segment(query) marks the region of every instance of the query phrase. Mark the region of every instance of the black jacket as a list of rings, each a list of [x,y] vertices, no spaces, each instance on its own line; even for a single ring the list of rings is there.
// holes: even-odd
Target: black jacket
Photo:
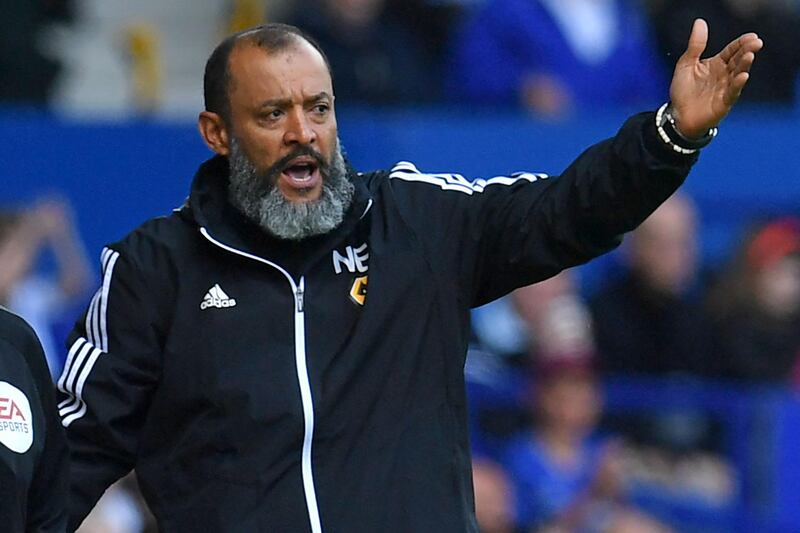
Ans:
[[[41,346],[33,330],[20,318],[0,307],[0,531],[9,532],[63,533],[67,526],[68,467],[67,446],[56,408],[54,389]]]
[[[679,186],[694,159],[671,153],[656,137],[653,113],[630,119],[617,136],[586,151],[559,179],[527,173],[470,182],[459,176],[423,174],[406,162],[391,170],[350,176],[357,187],[354,202],[341,226],[329,234],[295,243],[267,238],[232,209],[226,199],[226,159],[214,158],[199,168],[188,204],[168,217],[153,219],[103,252],[103,284],[69,341],[70,355],[60,384],[65,404],[61,412],[74,456],[71,525],[76,527],[108,484],[135,467],[144,495],[164,533],[198,531],[253,532],[388,532],[437,533],[475,531],[463,374],[471,308],[610,250]]]

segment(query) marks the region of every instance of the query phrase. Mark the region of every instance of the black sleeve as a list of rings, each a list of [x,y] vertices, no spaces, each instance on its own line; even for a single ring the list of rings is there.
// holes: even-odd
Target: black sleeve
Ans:
[[[155,298],[160,292],[152,287],[153,280],[131,257],[142,254],[141,249],[135,254],[128,248],[120,251],[106,247],[102,254],[102,284],[68,339],[69,352],[63,373],[59,380],[59,414],[66,432],[71,455],[70,530],[77,528],[109,485],[129,472],[134,466],[140,431],[148,411],[152,392],[160,376],[162,341]],[[149,246],[145,239],[138,248]]]
[[[593,146],[584,152],[558,177],[527,173],[468,181],[456,174],[424,174],[408,163],[401,163],[390,173],[390,182],[405,206],[407,218],[427,247],[433,262],[446,276],[456,277],[471,306],[481,305],[520,287],[551,277],[563,269],[583,263],[618,246],[623,235],[636,227],[680,186],[697,157],[674,153],[658,139],[653,113],[643,113],[630,118],[614,137]]]
[[[69,472],[68,451],[63,429],[57,414],[54,388],[41,346],[33,331],[29,330],[27,346],[24,354],[33,377],[45,419],[45,442],[42,454],[37,462],[28,495],[27,504],[27,531],[41,533],[63,533],[67,526],[67,503]]]

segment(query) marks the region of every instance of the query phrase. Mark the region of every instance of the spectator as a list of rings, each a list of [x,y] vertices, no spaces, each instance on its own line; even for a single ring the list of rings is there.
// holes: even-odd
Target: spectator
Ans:
[[[695,296],[692,290],[697,280],[697,219],[694,206],[686,196],[677,194],[661,205],[629,238],[626,258],[628,269],[621,279],[601,289],[591,302],[602,371],[606,373],[632,373],[664,376],[678,373],[694,375],[707,375],[710,371],[710,343],[708,333],[708,320],[704,313],[702,304]]]
[[[421,43],[411,30],[386,14],[385,0],[301,0],[290,19],[314,37],[325,51],[330,62],[336,86],[336,96],[343,101],[373,104],[395,104],[435,100],[437,94],[436,85],[432,82],[428,60]]]
[[[688,197],[677,193],[658,208],[628,239],[626,252],[627,270],[620,279],[601,289],[591,301],[601,371],[606,375],[626,375],[693,378],[711,375],[715,372],[712,338],[709,334],[710,324],[697,288],[697,216],[694,206]],[[717,425],[711,416],[701,410],[689,406],[655,412],[648,412],[632,418],[618,415],[608,417],[605,424],[641,445],[653,447],[675,459],[682,459],[702,450],[717,452],[721,446]]]
[[[537,330],[537,323],[544,311],[553,300],[562,296],[575,294],[574,270],[568,270],[544,281],[525,287],[519,288],[507,296],[472,311],[472,327],[477,347],[500,356],[516,364],[526,364],[529,358],[529,351]]]
[[[617,442],[595,434],[603,400],[592,369],[591,355],[585,353],[556,351],[539,353],[531,407],[536,416],[533,431],[523,433],[511,440],[503,456],[503,463],[512,478],[516,500],[516,526],[526,531],[541,527],[541,531],[582,531],[588,527],[592,531],[633,532],[640,533],[667,531],[665,527],[626,504],[626,492],[622,458]]]
[[[471,443],[473,452],[495,458],[505,439],[529,425],[529,415],[520,401],[528,382],[522,377],[531,372],[531,347],[536,346],[541,348],[556,343],[569,343],[582,349],[588,336],[588,318],[577,295],[572,270],[566,270],[547,280],[516,290],[502,299],[473,311],[473,333],[475,340],[469,352],[465,372],[469,387],[471,426]]]
[[[35,330],[42,344],[52,376],[57,376],[61,369],[64,357],[55,330],[65,320],[71,306],[78,304],[88,286],[90,274],[84,248],[75,228],[67,205],[62,200],[48,200],[28,209],[0,212],[0,263],[3,267],[0,271],[0,305],[4,305],[27,320]],[[57,267],[57,280],[41,273],[36,268],[40,255],[46,250],[52,251]]]
[[[783,218],[766,223],[747,238],[714,287],[709,298],[720,350],[720,359],[726,363],[721,374],[726,377],[754,382],[787,384],[792,381],[800,386],[799,360],[800,350],[800,220],[795,218]]]
[[[646,19],[635,4],[627,0],[488,0],[467,22],[456,37],[447,75],[447,93],[459,100],[497,104],[519,104],[543,115],[562,116],[574,108],[595,108],[609,105],[628,106],[651,106],[664,99],[665,71],[655,52],[655,44],[650,41]]]
[[[760,56],[752,71],[752,82],[742,96],[742,101],[751,102],[791,104],[797,101],[796,87],[800,70],[800,48],[796,43],[796,37],[800,29],[800,15],[795,4],[782,0],[672,0],[656,2],[652,9],[652,16],[662,51],[672,57],[678,57],[683,52],[682,46],[686,36],[683,28],[697,17],[705,18],[711,27],[716,29],[709,37],[709,45],[711,49],[728,40],[743,28],[756,32],[770,44],[769,49]]]

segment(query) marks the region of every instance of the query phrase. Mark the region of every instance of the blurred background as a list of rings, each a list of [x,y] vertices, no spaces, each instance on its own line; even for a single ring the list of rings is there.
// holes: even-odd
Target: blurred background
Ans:
[[[484,533],[548,531],[800,532],[800,277],[800,93],[799,0],[169,0],[0,0],[3,28],[0,37],[0,303],[29,319],[41,336],[54,377],[58,375],[65,355],[62,341],[98,282],[99,251],[145,220],[182,204],[197,165],[210,156],[196,131],[196,116],[202,108],[202,72],[209,52],[227,33],[272,20],[300,25],[321,43],[333,66],[340,136],[349,158],[361,171],[388,167],[400,160],[413,160],[422,170],[485,177],[522,170],[557,174],[586,146],[613,134],[630,113],[653,109],[668,99],[668,83],[695,16],[709,21],[711,52],[745,31],[757,31],[765,42],[741,102],[697,164],[686,185],[610,255],[473,311],[473,345],[467,363],[478,519]],[[81,532],[154,531],[131,475],[109,490]]]

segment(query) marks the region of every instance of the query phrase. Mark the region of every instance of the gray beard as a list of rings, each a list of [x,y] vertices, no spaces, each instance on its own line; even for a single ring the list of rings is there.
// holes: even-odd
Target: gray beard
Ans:
[[[250,220],[271,235],[283,239],[296,241],[330,232],[341,224],[352,201],[355,185],[349,180],[338,138],[330,156],[329,164],[325,164],[318,159],[319,169],[323,182],[321,194],[317,200],[306,202],[290,202],[277,187],[277,182],[283,169],[281,162],[260,173],[244,152],[236,139],[232,138],[228,157],[230,170],[228,196],[232,204]],[[292,158],[302,154],[293,154],[287,157]]]

